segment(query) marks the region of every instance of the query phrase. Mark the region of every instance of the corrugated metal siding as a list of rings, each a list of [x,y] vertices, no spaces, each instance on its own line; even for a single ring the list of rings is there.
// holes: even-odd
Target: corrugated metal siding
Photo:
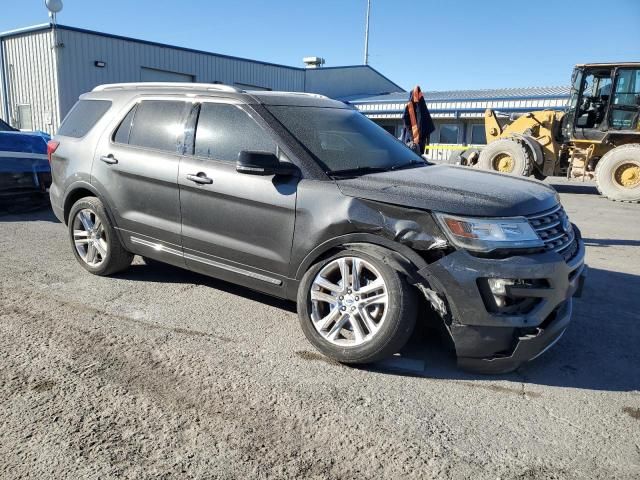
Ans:
[[[128,40],[108,37],[81,32],[59,29],[59,38],[65,45],[59,52],[60,109],[63,115],[72,107],[79,95],[92,89],[98,84],[140,81],[141,67],[145,67],[192,75],[196,82],[212,82],[216,81],[229,84],[239,83],[270,88],[274,90],[304,91],[304,71],[299,69],[219,56],[212,54],[193,52]],[[93,63],[98,60],[106,62],[106,68],[96,68]]]
[[[9,112],[11,123],[15,125],[17,104],[31,104],[33,128],[51,133],[60,122],[57,98],[57,86],[55,59],[54,39],[51,31],[43,31],[16,36],[3,39],[4,51],[5,72],[7,77]]]

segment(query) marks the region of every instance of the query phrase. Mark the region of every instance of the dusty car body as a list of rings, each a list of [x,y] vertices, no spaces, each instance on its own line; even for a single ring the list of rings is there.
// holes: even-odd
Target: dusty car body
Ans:
[[[50,168],[47,158],[47,143],[50,138],[48,134],[41,132],[24,132],[14,129],[0,119],[0,204],[7,207],[14,207],[18,204],[26,204],[39,203],[47,199],[46,191],[50,183]]]
[[[579,291],[585,274],[584,249],[579,230],[569,220],[554,189],[534,181],[446,165],[429,165],[386,132],[346,105],[316,95],[269,92],[248,92],[220,85],[126,84],[99,87],[80,99],[53,140],[51,201],[56,216],[68,226],[71,243],[78,262],[93,274],[106,275],[126,268],[135,254],[197,271],[297,302],[302,328],[308,339],[325,354],[345,363],[368,363],[400,350],[413,328],[417,295],[426,298],[428,314],[439,316],[453,340],[460,365],[472,370],[495,373],[510,371],[545,351],[561,337],[570,322],[573,296]],[[163,124],[162,115],[173,115]]]

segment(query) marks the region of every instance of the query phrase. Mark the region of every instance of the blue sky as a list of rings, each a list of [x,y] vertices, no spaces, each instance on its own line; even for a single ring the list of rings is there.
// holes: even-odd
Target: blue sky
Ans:
[[[576,1],[563,0],[509,1],[372,0],[370,64],[406,89],[419,82],[425,90],[436,90],[564,85],[568,83],[572,66],[576,63],[596,61],[640,61],[640,0]],[[64,0],[64,8],[58,18],[59,23],[79,27],[221,53],[298,66],[303,56],[316,55],[325,57],[329,66],[362,63],[366,0],[245,0],[232,7],[234,2],[214,0],[203,1],[121,0]],[[43,0],[0,0],[0,31],[46,22],[47,15]]]

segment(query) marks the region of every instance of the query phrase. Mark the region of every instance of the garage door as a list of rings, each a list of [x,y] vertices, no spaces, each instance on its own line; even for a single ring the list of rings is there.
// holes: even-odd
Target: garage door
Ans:
[[[141,67],[141,82],[194,82],[194,76],[192,75],[163,70],[144,67]]]

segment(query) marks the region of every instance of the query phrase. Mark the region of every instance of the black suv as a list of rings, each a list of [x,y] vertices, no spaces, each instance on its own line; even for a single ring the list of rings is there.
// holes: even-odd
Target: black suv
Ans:
[[[227,280],[275,296],[296,300],[302,329],[310,342],[326,355],[344,363],[370,363],[400,350],[415,325],[420,296],[426,298],[427,310],[440,316],[453,340],[460,366],[486,372],[507,372],[538,355],[560,338],[569,323],[573,297],[583,278],[584,247],[577,228],[569,222],[555,191],[542,183],[459,167],[431,165],[350,106],[318,95],[274,92],[248,92],[220,84],[106,84],[81,97],[48,147],[53,174],[51,200],[56,216],[67,225],[73,251],[80,264],[92,274],[107,275],[127,268],[136,254]]]

